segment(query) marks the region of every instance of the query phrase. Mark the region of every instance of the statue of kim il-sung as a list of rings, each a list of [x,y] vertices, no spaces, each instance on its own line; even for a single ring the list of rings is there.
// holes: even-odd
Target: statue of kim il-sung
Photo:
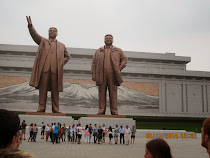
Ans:
[[[96,51],[94,57],[93,55],[92,64],[92,80],[95,81],[99,89],[99,106],[98,115],[104,115],[106,110],[106,101],[107,87],[109,91],[110,109],[112,115],[118,115],[117,104],[117,86],[121,86],[120,85],[123,81],[121,75],[121,70],[126,66],[127,62],[127,58],[121,49],[116,47],[112,45],[113,41],[113,36],[109,34],[108,33],[105,37],[105,46],[102,47],[97,50]]]
[[[46,108],[47,96],[47,92],[51,90],[52,112],[55,113],[60,113],[59,110],[59,92],[63,92],[63,67],[68,61],[70,57],[70,56],[64,44],[56,40],[57,33],[57,29],[55,27],[51,27],[49,30],[49,38],[47,39],[39,35],[34,28],[30,17],[26,16],[28,24],[28,27],[30,34],[35,42],[39,45],[34,64],[29,85],[39,89],[39,107],[37,112],[45,112]]]

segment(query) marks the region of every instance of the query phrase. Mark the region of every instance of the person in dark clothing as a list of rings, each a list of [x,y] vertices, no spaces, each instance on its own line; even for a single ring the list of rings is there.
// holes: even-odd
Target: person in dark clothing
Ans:
[[[97,138],[98,131],[97,124],[95,124],[95,127],[93,129],[94,143],[96,143],[97,141],[98,136]]]
[[[98,134],[97,132],[98,138],[98,144],[101,144],[102,143],[103,131],[103,130],[99,124]]]
[[[91,123],[89,125],[89,134],[90,132],[89,138],[89,142],[91,139],[91,137],[93,129]]]
[[[19,116],[15,113],[14,112],[3,109],[0,109],[0,126],[2,129],[0,131],[0,149],[10,148],[13,149],[18,149],[20,142],[20,134],[19,130],[20,122]]]
[[[120,145],[123,139],[123,144],[125,144],[124,135],[125,130],[122,125],[121,127],[120,125],[119,133],[120,131]]]

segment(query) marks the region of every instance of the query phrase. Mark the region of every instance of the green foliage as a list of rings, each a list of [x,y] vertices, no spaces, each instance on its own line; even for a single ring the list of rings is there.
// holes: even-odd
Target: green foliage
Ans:
[[[181,122],[186,121],[184,122],[191,121],[189,122],[194,121],[199,122],[203,122],[206,118],[189,117],[170,117],[164,116],[166,117],[162,116],[133,116],[127,115],[126,118],[132,118],[136,120],[140,120],[151,121],[157,121],[155,120],[162,121],[167,121],[165,120],[173,122],[179,121],[183,121]]]
[[[185,122],[138,122],[137,120],[136,124],[136,128],[139,129],[154,129],[165,130],[163,129],[168,130],[183,130],[199,133],[201,133],[202,123],[195,123],[191,122],[193,123]]]
[[[206,118],[187,117],[166,117],[148,116],[127,116],[127,118],[134,118],[132,119],[136,120],[136,128],[139,129],[150,129],[169,130],[184,130],[199,133],[201,133],[201,130],[203,122]]]
[[[66,116],[71,116],[74,117],[72,116],[83,117],[87,117],[87,115],[85,114],[66,114]]]
[[[82,117],[87,117],[87,115],[85,114],[66,114],[66,116],[72,116],[72,119],[73,117],[76,121],[77,120]]]
[[[26,114],[26,112],[20,111],[12,111],[18,114],[22,114],[20,115]]]

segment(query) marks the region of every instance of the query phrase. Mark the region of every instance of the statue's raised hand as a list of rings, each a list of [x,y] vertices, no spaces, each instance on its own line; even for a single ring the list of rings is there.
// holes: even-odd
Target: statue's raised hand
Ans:
[[[26,16],[28,24],[29,27],[33,26],[32,25],[31,17],[29,16],[30,17]]]

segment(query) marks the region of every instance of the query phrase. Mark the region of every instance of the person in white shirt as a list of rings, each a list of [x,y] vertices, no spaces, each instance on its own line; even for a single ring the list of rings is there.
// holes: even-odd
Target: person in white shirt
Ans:
[[[102,127],[103,131],[103,137],[102,142],[105,143],[105,139],[106,131],[105,125],[104,123]]]
[[[75,141],[76,143],[76,133],[77,129],[75,125],[76,124],[73,124],[71,133],[72,135],[72,141],[74,142]]]
[[[77,128],[78,142],[78,144],[81,144],[80,140],[81,141],[82,134],[82,130],[84,130],[83,126],[82,128],[80,123]]]
[[[77,133],[77,129],[79,125],[77,124],[75,127],[75,142],[77,142],[78,134]]]
[[[48,141],[48,138],[50,134],[50,128],[48,123],[46,127],[45,126],[46,136],[46,141]]]
[[[54,128],[56,124],[55,122],[52,127],[52,143],[54,141],[55,137],[54,132]]]
[[[94,126],[93,130],[94,142],[95,144],[98,139],[98,131],[97,124],[95,124],[95,128]]]
[[[129,127],[128,129],[128,125],[126,125],[125,132],[124,131],[125,137],[126,146],[127,144],[128,146],[130,141],[131,135],[130,137],[131,131]]]

